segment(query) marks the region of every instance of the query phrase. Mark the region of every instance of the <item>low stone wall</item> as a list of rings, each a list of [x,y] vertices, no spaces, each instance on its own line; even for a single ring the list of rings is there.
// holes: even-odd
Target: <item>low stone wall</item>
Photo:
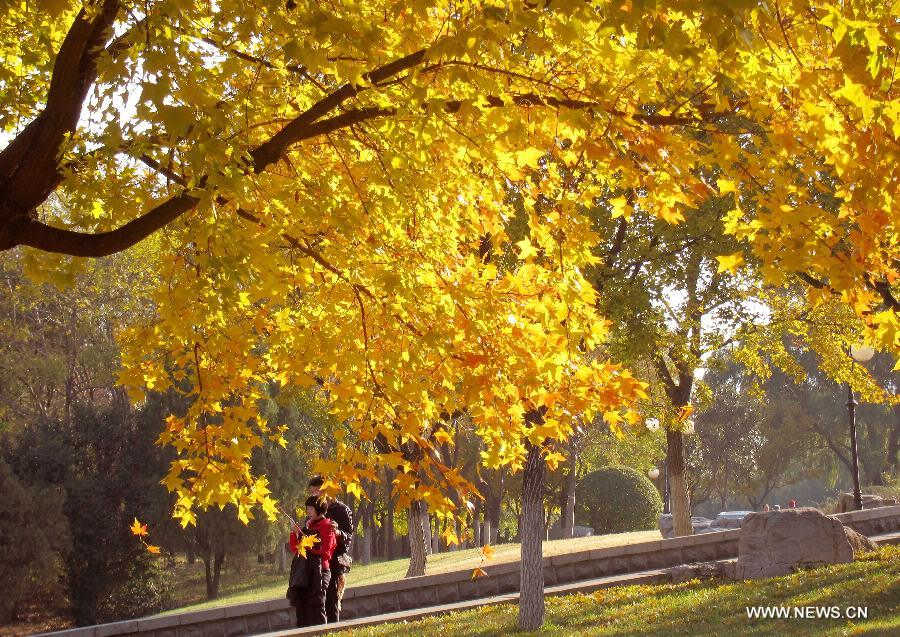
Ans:
[[[545,585],[550,586],[606,576],[737,557],[739,529],[583,551],[544,558]],[[518,561],[487,566],[485,576],[472,580],[470,570],[452,572],[405,579],[399,581],[348,588],[344,596],[342,620],[481,598],[519,590],[520,577]],[[55,633],[69,637],[106,637],[130,635],[145,637],[227,637],[287,629],[294,626],[294,610],[284,598],[198,611],[105,624]],[[900,530],[900,505],[852,512],[835,515],[841,522],[867,536]]]
[[[871,536],[898,531],[900,531],[900,505],[895,505],[834,514],[834,517],[840,520],[843,524],[864,535]]]

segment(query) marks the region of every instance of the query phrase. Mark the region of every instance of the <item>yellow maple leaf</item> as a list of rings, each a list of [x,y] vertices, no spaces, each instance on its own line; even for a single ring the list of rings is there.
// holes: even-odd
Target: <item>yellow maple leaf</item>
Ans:
[[[319,537],[315,535],[303,535],[298,543],[296,547],[297,553],[306,558],[307,551],[320,541]]]
[[[495,553],[495,549],[491,546],[489,544],[485,544],[481,549],[481,553],[484,559],[491,559]]]
[[[148,535],[147,525],[140,523],[136,517],[133,523],[130,528],[133,535],[140,537]]]
[[[627,200],[623,195],[609,200],[609,203],[612,208],[612,213],[611,218],[625,217],[626,221],[630,221],[632,215],[633,209],[628,206]]]
[[[148,552],[152,554],[159,554],[160,552],[160,547],[153,545],[147,545],[146,547]]]
[[[555,471],[560,463],[565,460],[565,456],[558,452],[551,452],[546,455],[545,460],[547,464],[551,471]]]
[[[439,443],[447,443],[452,444],[453,440],[451,434],[445,429],[439,429],[433,433],[434,437]]]
[[[737,193],[737,187],[734,181],[729,180],[725,179],[717,179],[717,186],[721,195],[733,192]]]
[[[519,259],[526,260],[537,255],[538,251],[533,246],[528,238],[525,238],[515,244],[520,248]]]
[[[476,567],[473,571],[472,576],[472,580],[474,580],[480,577],[486,576],[486,572],[482,569],[478,567]]]
[[[360,500],[362,496],[362,489],[359,483],[355,481],[347,483],[346,488],[348,494],[352,495],[358,500]]]
[[[737,271],[739,267],[744,264],[744,260],[743,253],[737,252],[730,255],[717,256],[716,258],[719,264],[718,269],[719,273],[727,271],[733,273]]]

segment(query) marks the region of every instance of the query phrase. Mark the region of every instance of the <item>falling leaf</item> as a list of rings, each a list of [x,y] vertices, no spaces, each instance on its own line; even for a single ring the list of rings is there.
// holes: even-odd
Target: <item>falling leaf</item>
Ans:
[[[147,525],[140,523],[136,517],[133,523],[130,528],[133,535],[141,537],[148,535]]]

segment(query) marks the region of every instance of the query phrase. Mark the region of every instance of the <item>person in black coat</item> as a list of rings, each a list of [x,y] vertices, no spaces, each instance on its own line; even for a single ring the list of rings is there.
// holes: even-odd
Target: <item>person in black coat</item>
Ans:
[[[344,503],[332,498],[327,498],[327,506],[326,517],[333,521],[337,524],[337,547],[330,562],[331,572],[331,580],[326,593],[326,611],[329,624],[340,620],[341,603],[346,582],[345,576],[349,569],[351,562],[350,552],[352,547],[353,532],[352,510]],[[315,476],[308,482],[308,496],[321,496],[321,488],[324,483],[323,477]]]

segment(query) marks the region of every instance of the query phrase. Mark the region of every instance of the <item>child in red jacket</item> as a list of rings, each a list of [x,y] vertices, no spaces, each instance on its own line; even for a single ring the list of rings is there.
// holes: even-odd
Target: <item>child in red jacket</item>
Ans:
[[[293,552],[297,554],[301,536],[315,534],[320,540],[307,550],[307,557],[318,556],[319,560],[307,560],[312,567],[310,588],[296,606],[297,622],[298,627],[327,623],[325,603],[326,591],[330,582],[331,576],[329,564],[337,543],[334,522],[325,517],[328,502],[315,496],[311,496],[306,501],[307,519],[305,527],[301,530],[297,525],[293,528],[290,537],[290,545]]]

